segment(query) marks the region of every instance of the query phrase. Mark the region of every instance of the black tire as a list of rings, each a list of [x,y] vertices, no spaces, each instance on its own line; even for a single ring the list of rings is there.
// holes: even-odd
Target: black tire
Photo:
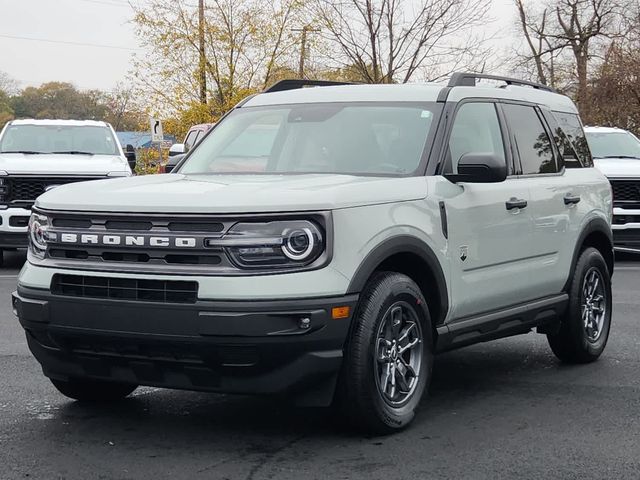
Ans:
[[[383,272],[375,275],[365,287],[355,313],[350,337],[347,343],[343,368],[338,388],[337,397],[341,408],[349,421],[359,428],[373,434],[389,434],[405,428],[412,420],[425,390],[430,382],[433,363],[433,336],[430,316],[425,299],[417,285],[404,274]],[[399,340],[391,345],[387,338],[378,338],[387,334]],[[398,403],[387,394],[394,392],[398,397]],[[400,351],[419,338],[415,346]],[[386,360],[378,360],[377,356],[381,351]],[[396,331],[397,317],[401,319]],[[417,378],[410,373],[417,370]],[[405,368],[409,362],[413,369]],[[399,401],[406,394],[406,399]],[[403,385],[406,391],[402,392]]]
[[[50,379],[52,383],[57,389],[61,393],[69,398],[83,402],[111,402],[123,399],[133,392],[137,387],[137,385],[123,383],[84,379],[72,379],[65,381],[54,379]]]
[[[611,279],[608,267],[601,253],[594,248],[586,248],[579,256],[569,290],[569,304],[566,312],[561,321],[560,329],[557,333],[547,335],[549,345],[556,356],[562,361],[568,363],[588,363],[597,360],[605,349],[610,331],[612,308]],[[598,279],[598,284],[604,298],[598,302],[591,302],[587,293],[591,288],[587,286],[588,281],[596,275]],[[597,312],[601,308],[605,309],[602,318],[601,326],[596,330],[600,333],[595,337],[595,329],[591,327],[598,323],[595,319],[600,318]],[[582,317],[586,314],[586,322],[589,326],[588,330]],[[595,300],[600,294],[593,296]],[[588,305],[598,305],[589,307]]]

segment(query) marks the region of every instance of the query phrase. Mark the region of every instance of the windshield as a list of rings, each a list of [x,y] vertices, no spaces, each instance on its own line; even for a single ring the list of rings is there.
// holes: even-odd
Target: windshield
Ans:
[[[210,173],[277,173],[281,174],[322,173],[400,175],[413,173],[418,169],[425,146],[433,130],[436,115],[441,107],[435,103],[415,105],[388,103],[369,104],[313,104],[242,108],[234,111],[214,128],[212,133],[196,146],[180,172],[187,174]]]
[[[628,132],[587,132],[586,134],[590,148],[594,158],[619,158],[640,159],[640,140]]]
[[[6,130],[0,142],[0,153],[54,154],[119,155],[117,144],[109,127],[105,126],[33,125],[9,125]]]

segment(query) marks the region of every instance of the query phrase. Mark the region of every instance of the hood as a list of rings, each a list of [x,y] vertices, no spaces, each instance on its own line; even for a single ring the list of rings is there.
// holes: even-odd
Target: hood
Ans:
[[[612,178],[620,178],[633,177],[640,178],[640,159],[631,159],[609,158],[604,159],[594,159],[594,165],[606,176]]]
[[[105,175],[110,172],[121,172],[129,170],[125,160],[117,155],[81,155],[45,154],[0,153],[0,171],[5,171],[10,174],[40,174],[63,175],[67,174],[82,175]]]
[[[401,178],[371,177],[325,174],[281,175],[197,175],[165,174],[77,183],[62,186],[45,193],[37,199],[36,206],[46,209],[59,210],[155,213],[247,213],[328,210],[358,206],[420,199],[426,196],[427,183],[425,177],[405,177]]]

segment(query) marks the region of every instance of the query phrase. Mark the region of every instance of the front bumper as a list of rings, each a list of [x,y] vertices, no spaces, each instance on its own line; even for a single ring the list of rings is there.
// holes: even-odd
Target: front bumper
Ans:
[[[20,208],[8,208],[0,211],[0,248],[26,248],[28,244],[28,221],[31,214],[31,210]]]
[[[612,229],[613,233],[614,247],[616,251],[625,252],[640,253],[640,209],[630,209],[614,207]]]
[[[332,307],[348,306],[353,313],[358,296],[300,300],[254,301],[198,301],[194,304],[176,304],[58,296],[46,291],[19,286],[13,297],[14,310],[26,332],[29,347],[48,377],[66,379],[71,377],[90,378],[169,388],[235,393],[267,394],[286,393],[296,396],[299,404],[326,405],[331,401],[336,380],[342,361],[343,347],[349,331],[350,318],[332,319]]]

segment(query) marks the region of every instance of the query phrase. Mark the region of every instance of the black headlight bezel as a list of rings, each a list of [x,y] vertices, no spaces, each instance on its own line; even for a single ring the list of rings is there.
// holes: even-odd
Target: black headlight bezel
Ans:
[[[323,227],[309,219],[271,219],[266,221],[252,222],[236,222],[221,239],[210,239],[210,246],[214,248],[222,248],[232,263],[238,268],[244,270],[272,270],[285,269],[290,270],[309,266],[314,264],[326,250],[326,234]],[[307,243],[300,248],[293,245],[293,239],[303,235]]]
[[[229,259],[238,269],[239,274],[244,275],[269,275],[276,274],[293,273],[316,270],[324,267],[330,263],[333,257],[333,220],[330,212],[302,212],[304,213],[281,214],[245,215],[236,217],[237,220],[229,230],[230,232],[237,224],[252,223],[285,222],[291,222],[306,221],[311,222],[318,227],[323,239],[323,249],[316,258],[309,262],[302,262],[299,264],[291,264],[287,266],[249,266],[240,264],[233,256],[226,252]],[[232,242],[228,237],[224,236],[220,240],[226,239]]]

